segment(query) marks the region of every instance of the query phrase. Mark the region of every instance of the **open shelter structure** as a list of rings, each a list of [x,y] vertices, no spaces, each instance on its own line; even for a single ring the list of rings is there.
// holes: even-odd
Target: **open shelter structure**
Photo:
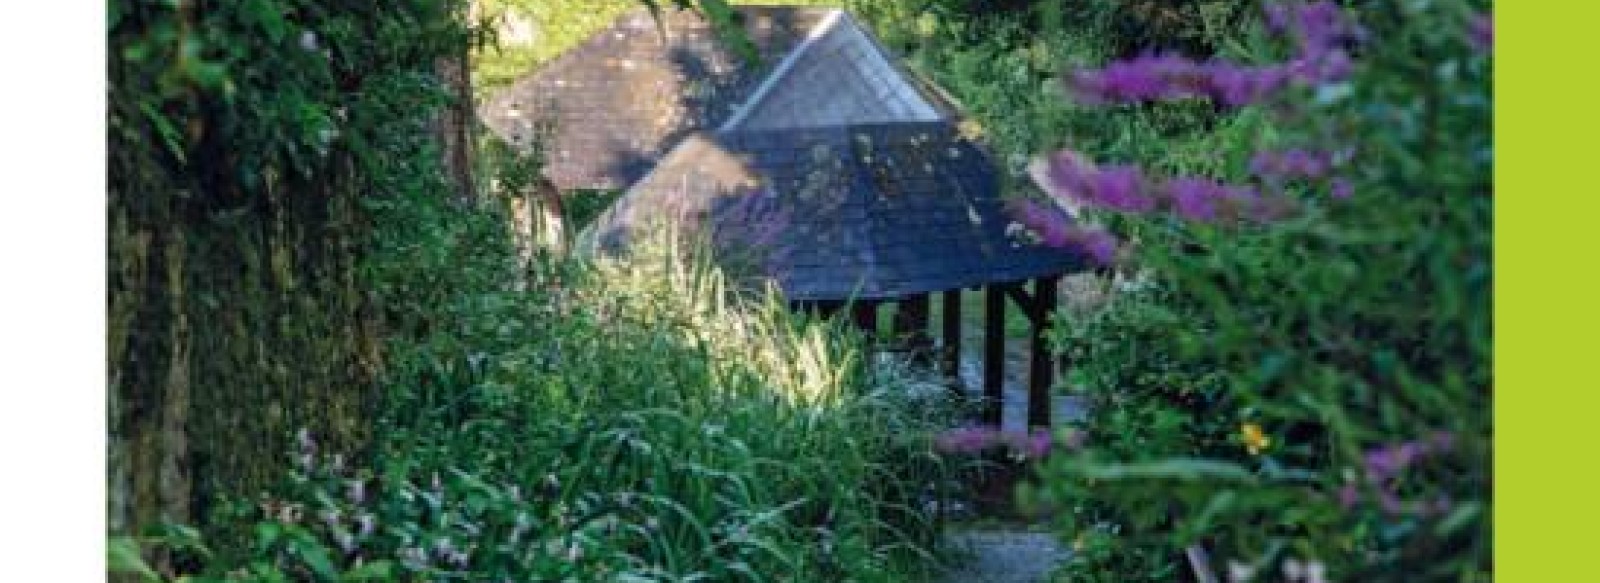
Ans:
[[[662,219],[709,236],[716,260],[733,274],[772,280],[795,308],[829,315],[844,312],[870,337],[878,334],[880,312],[892,307],[894,338],[937,355],[946,373],[959,380],[963,289],[984,293],[983,384],[985,422],[1001,423],[1006,307],[1013,302],[1030,321],[1028,425],[1050,425],[1050,388],[1056,371],[1043,337],[1061,276],[1086,267],[1071,252],[1039,245],[1004,212],[997,168],[989,152],[957,130],[959,111],[939,88],[904,68],[861,24],[844,11],[793,7],[740,7],[738,15],[761,59],[745,62],[717,40],[709,24],[690,11],[666,12],[659,22],[643,11],[631,14],[488,101],[481,114],[492,129],[513,143],[524,143],[542,131],[549,179],[561,189],[616,188],[626,193],[589,228],[589,238],[606,248],[621,248]],[[942,301],[938,334],[930,329],[933,298]]]

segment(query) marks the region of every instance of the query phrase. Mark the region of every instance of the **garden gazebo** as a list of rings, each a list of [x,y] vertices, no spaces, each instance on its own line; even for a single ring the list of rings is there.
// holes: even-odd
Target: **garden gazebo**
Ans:
[[[1053,365],[1042,334],[1056,304],[1058,279],[1085,266],[1075,255],[1034,243],[1003,211],[995,168],[987,153],[943,121],[701,133],[690,137],[666,155],[591,227],[590,237],[603,248],[619,248],[662,219],[707,236],[719,263],[734,273],[771,279],[795,308],[830,315],[847,309],[858,328],[875,336],[881,310],[894,306],[893,335],[936,350],[944,372],[958,378],[962,325],[961,291],[975,289],[984,291],[982,378],[985,422],[1001,424],[1006,305],[1013,302],[1029,320],[1031,351],[1028,379],[1028,425],[1050,426]],[[938,295],[942,304],[937,346],[929,329],[932,299]]]

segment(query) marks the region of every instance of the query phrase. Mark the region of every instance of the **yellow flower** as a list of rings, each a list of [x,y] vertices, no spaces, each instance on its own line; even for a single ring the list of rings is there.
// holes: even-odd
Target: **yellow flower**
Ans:
[[[1244,444],[1251,455],[1258,455],[1271,445],[1271,440],[1264,433],[1261,427],[1254,423],[1246,423],[1241,425],[1241,431]]]

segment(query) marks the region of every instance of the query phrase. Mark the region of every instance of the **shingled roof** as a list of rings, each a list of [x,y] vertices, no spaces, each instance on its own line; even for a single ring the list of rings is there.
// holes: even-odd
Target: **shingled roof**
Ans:
[[[666,153],[695,131],[759,129],[951,119],[954,109],[929,85],[899,66],[863,26],[843,10],[793,7],[738,7],[737,12],[761,59],[747,63],[719,40],[708,22],[690,10],[665,10],[659,23],[642,9],[621,17],[611,26],[485,102],[479,113],[491,130],[512,143],[527,143],[546,125],[552,134],[545,141],[547,175],[558,188],[626,188],[648,172]]]
[[[730,271],[775,279],[789,300],[894,299],[925,293],[1060,274],[1082,268],[1079,259],[1066,252],[1041,246],[1015,236],[1000,201],[994,167],[985,151],[960,136],[948,122],[901,123],[700,133],[685,140],[592,226],[587,236],[605,248],[618,248],[663,220],[709,236],[720,263],[754,261],[753,269]]]

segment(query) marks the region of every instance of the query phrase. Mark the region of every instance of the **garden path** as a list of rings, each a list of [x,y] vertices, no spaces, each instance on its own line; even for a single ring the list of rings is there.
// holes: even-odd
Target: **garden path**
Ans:
[[[1057,542],[1053,533],[1045,531],[1011,530],[974,531],[948,533],[945,540],[958,551],[956,567],[945,573],[939,583],[1036,583],[1045,581],[1053,567],[1066,558],[1067,552]]]

